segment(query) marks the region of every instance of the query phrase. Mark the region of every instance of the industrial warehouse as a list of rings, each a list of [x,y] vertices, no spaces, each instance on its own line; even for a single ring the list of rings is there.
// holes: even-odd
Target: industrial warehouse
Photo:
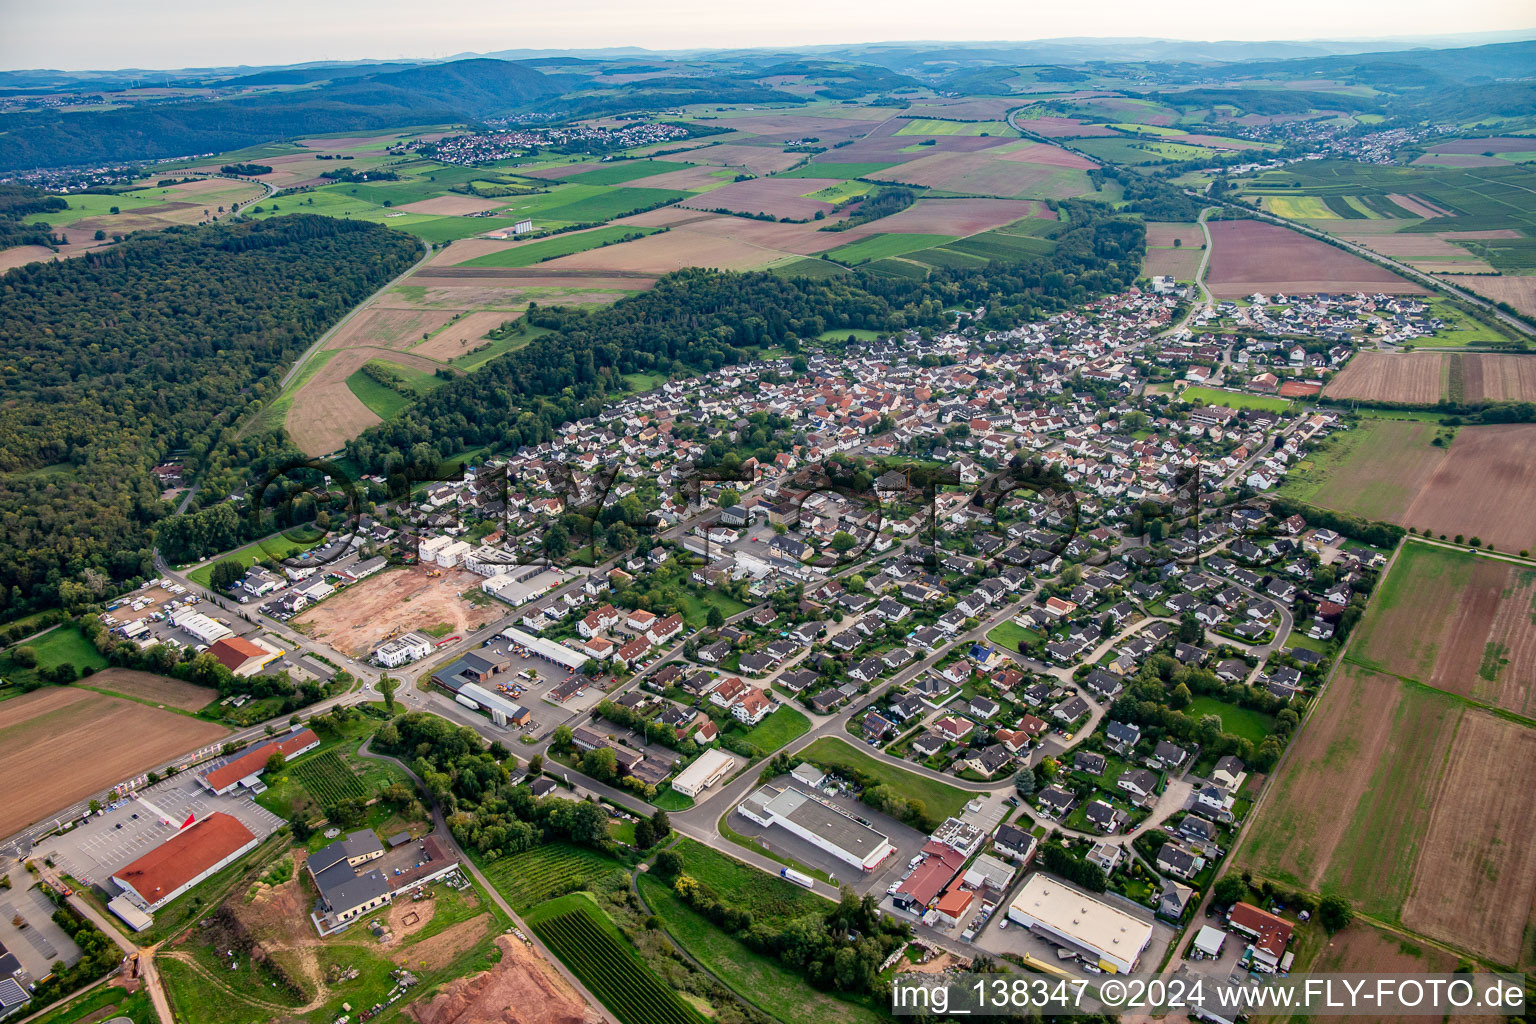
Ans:
[[[111,877],[124,891],[107,906],[137,931],[152,923],[148,915],[256,846],[259,840],[253,832],[233,816],[222,812],[215,812],[183,829],[152,851],[113,873]]]
[[[777,825],[847,863],[866,871],[874,868],[895,851],[887,836],[829,805],[793,787],[779,790],[765,784],[736,808],[744,817],[765,827]]]
[[[1037,871],[1025,883],[1009,907],[1008,916],[1010,920],[1029,929],[1052,943],[1077,953],[1106,971],[1126,973],[1134,971],[1140,956],[1154,937],[1152,924],[1097,897],[1088,894],[1052,876]]]

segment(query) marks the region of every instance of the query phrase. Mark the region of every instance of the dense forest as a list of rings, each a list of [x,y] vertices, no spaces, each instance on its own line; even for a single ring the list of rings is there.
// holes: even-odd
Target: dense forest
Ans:
[[[832,279],[785,278],[770,272],[734,273],[689,268],[662,278],[652,290],[606,307],[529,307],[527,322],[552,331],[533,345],[498,358],[476,373],[441,386],[398,418],[374,428],[347,445],[347,456],[364,471],[385,473],[450,458],[462,450],[483,445],[515,447],[547,441],[562,421],[593,413],[606,395],[623,389],[622,375],[633,372],[670,374],[712,370],[748,359],[758,350],[777,345],[794,351],[800,338],[813,338],[828,329],[940,328],[946,323],[945,308],[986,305],[987,328],[1013,326],[1130,285],[1138,274],[1144,237],[1143,222],[1111,216],[1094,204],[1064,203],[1061,208],[1070,221],[1057,231],[1054,254],[1015,263],[994,262],[985,269],[937,271],[924,282],[859,273]]]
[[[312,216],[289,216],[266,221],[138,234],[111,249],[60,262],[29,264],[0,279],[0,431],[0,615],[93,599],[150,570],[150,527],[166,510],[149,469],[172,451],[196,469],[212,449],[233,437],[235,423],[319,333],[412,262],[419,250],[414,239],[376,225]]]
[[[45,109],[0,115],[0,170],[153,159],[229,150],[277,139],[324,133],[474,120],[562,92],[561,82],[517,63],[482,59],[459,61],[357,77],[293,93],[281,92],[251,97],[133,105],[114,109],[74,112]]]
[[[37,189],[17,184],[0,184],[0,248],[22,245],[54,245],[54,236],[50,225],[45,221],[32,219],[38,215],[67,209],[67,201],[61,197],[47,194]]]

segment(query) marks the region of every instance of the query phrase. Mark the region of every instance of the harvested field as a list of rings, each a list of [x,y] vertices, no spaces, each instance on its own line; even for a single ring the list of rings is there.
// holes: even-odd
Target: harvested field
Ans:
[[[1304,963],[1298,957],[1295,970],[1320,973],[1398,974],[1451,973],[1458,967],[1458,958],[1436,947],[1406,942],[1401,935],[1380,929],[1356,919],[1342,932],[1326,938],[1322,946],[1314,950],[1310,960]],[[1351,1024],[1403,1024],[1405,1018],[1398,1016],[1374,1016],[1363,1014],[1350,1014]],[[1500,1024],[1500,1019],[1457,1017],[1457,1024]],[[1292,1019],[1287,1017],[1254,1017],[1261,1024],[1278,1023]]]
[[[413,352],[421,356],[444,362],[448,362],[475,347],[486,338],[488,332],[517,317],[518,313],[509,311],[480,311],[466,314],[451,322],[428,340],[414,347]]]
[[[1374,231],[1360,232],[1346,227],[1334,229],[1334,234],[1367,247],[1388,257],[1406,262],[1426,272],[1494,273],[1494,268],[1465,248],[1450,241],[1444,235],[1418,233],[1408,234],[1398,233],[1382,234]]]
[[[1497,275],[1473,277],[1456,277],[1451,283],[1471,290],[1496,302],[1507,302],[1524,315],[1536,317],[1536,276],[1526,275]],[[4,254],[0,252],[0,260],[4,259]],[[5,265],[0,262],[0,270]]]
[[[1022,129],[1042,137],[1051,138],[1114,137],[1120,134],[1102,125],[1090,125],[1076,119],[1060,117],[1041,117],[1037,118],[1019,118],[1017,122]]]
[[[1527,356],[1483,353],[1457,353],[1454,357],[1459,365],[1462,378],[1462,399],[1467,402],[1536,401],[1536,358]]]
[[[1061,147],[1042,143],[1025,143],[1027,144],[1009,146],[1007,151],[996,154],[998,159],[1012,163],[1026,163],[1042,166],[1088,170],[1098,166],[1095,162]]]
[[[817,213],[830,214],[834,208],[832,204],[806,198],[803,195],[839,184],[839,179],[793,178],[758,178],[747,181],[732,183],[698,196],[680,201],[678,205],[684,208],[699,210],[723,209],[746,214],[766,213],[776,218],[788,217],[797,220],[809,220]]]
[[[802,153],[788,153],[777,147],[724,143],[658,158],[657,159],[739,169],[758,175],[770,174],[790,168],[806,156]]]
[[[1448,216],[1448,212],[1441,209],[1418,197],[1405,194],[1388,193],[1387,198],[1394,204],[1411,214],[1425,219]]]
[[[186,711],[198,711],[219,697],[217,690],[153,673],[120,668],[106,668],[81,681],[81,685]]]
[[[1239,860],[1258,875],[1311,890],[1344,894],[1363,912],[1386,920],[1395,919],[1409,892],[1416,852],[1426,830],[1462,705],[1454,698],[1425,688],[1409,687],[1393,678],[1347,663],[1338,670],[1292,748],[1255,821]]]
[[[432,360],[396,349],[370,346],[358,346],[338,351],[305,382],[293,396],[283,425],[295,444],[308,455],[319,456],[336,451],[349,440],[382,420],[360,401],[347,385],[347,378],[369,361],[376,359],[432,374],[443,365]],[[333,337],[328,349],[340,348]]]
[[[1370,668],[1531,717],[1536,715],[1536,626],[1531,617],[1532,600],[1536,595],[1536,571],[1509,562],[1410,540],[1400,552],[1393,569],[1361,624],[1350,659]]]
[[[1461,428],[1446,457],[1406,512],[1405,522],[1437,533],[1474,535],[1506,552],[1536,548],[1536,522],[1529,513],[1536,505],[1536,463],[1530,456],[1536,449],[1536,424],[1507,424]]]
[[[1486,152],[1498,153],[1505,152],[1522,152],[1532,149],[1536,141],[1529,137],[1518,137],[1503,136],[1499,137],[1467,138],[1448,140],[1431,146],[1429,152],[1444,153],[1480,154]]]
[[[587,1005],[565,978],[531,948],[507,934],[494,939],[502,954],[499,962],[485,972],[446,983],[429,1002],[418,1002],[405,1011],[418,1024],[583,1024],[602,1020],[601,1014]]]
[[[453,633],[463,634],[479,628],[496,615],[493,609],[480,609],[459,596],[461,592],[478,586],[484,578],[465,570],[444,569],[439,577],[432,577],[430,567],[416,566],[386,571],[355,584],[296,617],[292,622],[308,635],[323,640],[357,658],[366,658],[387,636],[448,623]]]
[[[1173,223],[1149,222],[1146,227],[1147,235],[1147,246],[1152,247],[1172,247],[1177,240],[1185,248],[1201,249],[1204,245],[1204,236],[1198,224],[1190,222]]]
[[[54,250],[44,246],[28,245],[8,248],[0,251],[0,275],[4,272],[33,262],[55,258],[59,254]]]
[[[1006,158],[995,150],[976,153],[939,153],[922,157],[878,173],[874,178],[952,191],[1017,198],[1069,198],[1091,190],[1085,172],[1059,162],[1046,163]],[[1027,144],[1058,153],[1066,152],[1039,144]]]
[[[1330,380],[1323,390],[1327,397],[1337,399],[1358,399],[1400,404],[1435,404],[1446,393],[1449,358],[1446,354],[1434,352],[1393,353],[1373,351],[1364,351],[1354,356],[1341,371]]]
[[[29,780],[26,786],[14,786],[0,807],[0,835],[10,835],[56,811],[184,753],[227,735],[231,730],[218,724],[75,687],[48,687],[0,702],[0,778]],[[38,765],[50,765],[49,771],[38,771]]]
[[[1193,281],[1199,269],[1203,248],[1191,248],[1187,247],[1175,248],[1170,246],[1156,247],[1149,243],[1147,247],[1143,273],[1149,276],[1169,275],[1180,281]]]
[[[401,212],[438,215],[461,216],[498,209],[507,205],[507,200],[463,195],[445,195],[419,201],[396,207]]]
[[[1296,293],[1355,291],[1422,294],[1425,289],[1357,256],[1278,225],[1252,220],[1211,222],[1212,252],[1205,281],[1215,296],[1223,298],[1241,297],[1257,291],[1282,291]]]
[[[1468,712],[1460,724],[1414,875],[1412,890],[1402,912],[1402,923],[1431,937],[1471,949],[1500,963],[1523,968],[1534,960],[1525,937],[1536,892],[1536,844],[1529,840],[1536,827],[1536,788],[1529,784],[1528,771],[1536,759],[1536,731],[1485,713]]]
[[[840,233],[847,240],[878,233],[930,234],[956,236],[966,236],[998,228],[1025,218],[1056,219],[1055,213],[1038,201],[974,198],[970,199],[940,199],[922,200],[895,214]]]
[[[926,99],[915,104],[901,113],[914,118],[942,118],[971,121],[994,120],[1004,120],[1009,112],[1018,107],[1018,101],[1009,97],[959,97]]]

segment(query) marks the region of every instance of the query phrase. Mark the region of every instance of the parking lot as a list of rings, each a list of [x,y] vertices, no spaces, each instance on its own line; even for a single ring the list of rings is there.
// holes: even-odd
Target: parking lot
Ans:
[[[285,822],[246,796],[230,795],[219,797],[205,791],[188,771],[134,794],[76,829],[44,840],[33,852],[33,857],[51,857],[58,868],[80,881],[112,891],[111,874],[171,838],[189,815],[195,814],[199,820],[217,810],[236,817],[259,838],[265,838]]]
[[[74,964],[81,955],[78,947],[52,919],[55,907],[39,888],[34,888],[35,880],[19,862],[12,862],[9,873],[11,889],[0,891],[0,944],[17,957],[25,971],[35,979],[48,975],[53,961],[62,960],[68,965]],[[12,921],[19,916],[26,926],[19,929]]]
[[[1095,975],[1083,971],[1081,961],[1058,959],[1056,944],[1013,922],[1007,922],[1007,909],[1023,882],[1035,872],[1027,871],[1019,874],[1009,892],[999,904],[997,912],[973,940],[976,945],[989,953],[1031,955],[1049,964],[1059,966],[1084,979],[1091,979]],[[1151,910],[1120,898],[1110,892],[1097,897],[1153,924],[1152,939],[1140,956],[1139,969],[1143,971],[1153,970],[1161,962],[1176,933],[1171,925],[1155,917]]]
[[[777,825],[764,827],[733,811],[728,823],[732,829],[756,840],[773,852],[826,873],[837,880],[838,884],[848,884],[860,893],[872,892],[883,895],[886,888],[904,874],[911,859],[917,856],[927,839],[925,835],[889,816],[880,813],[841,793],[828,796],[824,791],[819,794],[845,813],[868,822],[871,827],[887,836],[896,852],[867,874],[848,863]],[[769,783],[780,789],[791,782],[788,776],[781,776]],[[793,786],[804,789],[797,781]]]

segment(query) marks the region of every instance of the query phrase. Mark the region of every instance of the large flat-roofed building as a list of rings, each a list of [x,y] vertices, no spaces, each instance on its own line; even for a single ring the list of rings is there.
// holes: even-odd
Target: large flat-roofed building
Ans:
[[[763,826],[777,825],[845,862],[865,870],[872,869],[896,851],[887,836],[835,808],[791,786],[781,790],[765,785],[743,801],[738,810],[743,816]]]
[[[531,713],[523,706],[497,693],[475,683],[465,682],[458,689],[455,695],[455,702],[472,709],[485,711],[496,725],[506,727],[510,725],[518,727],[526,726],[531,720]]]
[[[229,628],[188,606],[177,609],[171,613],[170,620],[172,625],[184,631],[206,646],[233,635]]]
[[[258,838],[234,816],[221,812],[213,812],[207,817],[178,832],[154,850],[113,873],[112,878],[144,910],[151,913],[257,845]]]
[[[708,749],[678,775],[672,782],[672,788],[690,798],[694,797],[726,776],[738,763],[736,758],[726,752],[714,749]]]
[[[198,783],[216,795],[225,795],[242,785],[254,789],[259,783],[259,777],[274,754],[282,754],[285,759],[293,759],[319,746],[320,739],[311,729],[305,729],[280,739],[264,742],[227,761],[202,772],[197,776]]]
[[[1131,973],[1154,935],[1152,923],[1050,875],[1037,871],[1028,878],[1008,909],[1009,920],[1030,929],[1055,944],[1097,959],[1098,966],[1107,971]]]
[[[590,660],[588,656],[556,642],[530,634],[513,627],[505,630],[501,635],[522,649],[527,655],[549,661],[572,672],[578,670]]]

